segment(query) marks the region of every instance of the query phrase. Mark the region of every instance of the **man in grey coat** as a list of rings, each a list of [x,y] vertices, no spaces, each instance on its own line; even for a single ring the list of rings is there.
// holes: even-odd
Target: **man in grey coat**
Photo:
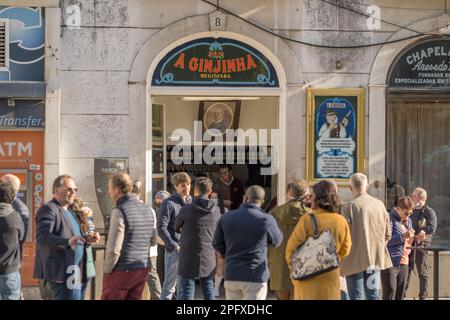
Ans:
[[[195,291],[195,279],[200,277],[200,282],[202,286],[203,294],[205,300],[212,300],[215,298],[214,289],[214,273],[216,265],[215,251],[212,245],[213,238],[216,227],[221,215],[219,206],[210,198],[212,191],[212,182],[209,178],[202,177],[195,179],[194,198],[192,204],[182,207],[178,215],[175,220],[175,228],[178,233],[181,233],[178,274],[179,274],[177,300],[193,300]]]
[[[29,211],[27,207],[17,196],[20,189],[21,183],[20,179],[16,176],[12,174],[6,174],[0,178],[0,182],[2,182],[6,184],[11,185],[15,193],[15,197],[12,203],[14,210],[19,213],[20,216],[24,225],[24,236],[21,242],[20,246],[21,256],[21,261],[23,254],[23,245],[26,239],[27,235],[29,221],[30,215]]]
[[[350,189],[352,192],[353,200],[344,206],[342,212],[348,221],[350,226],[352,241],[352,247],[349,256],[344,259],[341,266],[341,275],[346,277],[348,293],[351,300],[363,300],[365,295],[368,300],[379,300],[381,297],[381,284],[380,271],[393,266],[387,248],[387,243],[390,239],[391,235],[389,217],[384,205],[381,201],[371,196],[367,193],[368,187],[367,177],[361,173],[354,173],[350,179]]]

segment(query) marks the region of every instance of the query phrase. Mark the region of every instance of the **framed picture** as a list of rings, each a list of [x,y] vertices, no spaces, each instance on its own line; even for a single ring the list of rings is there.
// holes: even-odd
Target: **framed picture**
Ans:
[[[207,131],[213,136],[220,136],[224,135],[227,129],[237,129],[239,125],[239,119],[240,113],[241,101],[237,100],[238,101],[201,101],[199,107],[199,114],[198,119],[202,122],[203,126],[203,132]]]
[[[163,149],[161,148],[154,148],[156,147],[152,148],[152,174],[163,174],[164,172],[164,156]]]
[[[307,92],[307,157],[306,172],[308,180],[313,183],[324,179],[333,179],[340,185],[347,185],[351,174],[358,172],[364,172],[365,152],[364,142],[365,134],[364,89],[359,88],[351,89],[337,89],[309,88]]]

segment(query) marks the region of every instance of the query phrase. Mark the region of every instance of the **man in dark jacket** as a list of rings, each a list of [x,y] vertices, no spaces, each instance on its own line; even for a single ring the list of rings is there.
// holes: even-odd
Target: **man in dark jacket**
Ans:
[[[161,293],[161,300],[171,300],[176,288],[178,272],[179,252],[180,249],[179,244],[180,237],[175,230],[175,220],[181,208],[186,205],[191,203],[191,198],[189,195],[191,183],[191,180],[188,174],[184,172],[176,173],[172,178],[172,183],[175,188],[175,192],[167,199],[162,203],[158,211],[157,226],[159,235],[165,246],[165,265],[164,280]]]
[[[85,243],[93,243],[98,241],[97,237],[88,237],[86,240],[82,235],[81,229],[74,213],[69,208],[76,196],[78,189],[72,177],[65,175],[61,175],[54,180],[53,185],[53,199],[45,204],[37,211],[36,218],[36,256],[34,273],[34,277],[46,281],[51,289],[54,300],[81,300],[81,294],[82,276],[84,272],[85,248]]]
[[[213,192],[217,194],[219,201],[219,205],[221,209],[222,214],[229,210],[234,210],[239,208],[243,201],[244,190],[241,182],[238,178],[234,177],[232,173],[232,169],[231,165],[223,164],[225,165],[219,165],[219,178],[214,184],[213,188]]]
[[[0,294],[1,300],[20,300],[20,275],[19,270],[21,266],[20,249],[20,243],[23,239],[24,235],[24,227],[21,218],[11,205],[15,197],[15,193],[12,186],[4,183],[0,183],[0,264]]]
[[[195,279],[200,278],[203,294],[205,300],[213,300],[215,296],[214,293],[214,273],[216,265],[215,260],[215,252],[212,243],[213,238],[216,227],[221,215],[220,209],[210,197],[212,190],[212,181],[204,176],[195,180],[194,196],[195,197],[192,204],[182,207],[175,221],[175,228],[177,232],[181,233],[180,245],[179,264],[178,274],[179,274],[177,300],[193,300],[195,292]]]
[[[412,222],[412,226],[415,231],[416,235],[415,245],[425,247],[431,245],[432,237],[436,230],[437,224],[437,219],[435,211],[433,209],[426,205],[427,193],[423,188],[417,188],[413,191],[412,198],[414,205],[414,209],[410,218]],[[412,250],[410,256],[410,267],[407,286],[408,289],[411,274],[414,269],[414,265],[417,268],[419,280],[419,300],[426,300],[428,293],[429,270],[427,260],[427,251],[421,250]]]
[[[227,300],[265,300],[267,295],[267,282],[269,278],[269,272],[267,258],[268,245],[279,246],[282,242],[283,236],[274,218],[261,209],[264,199],[265,193],[264,189],[255,185],[248,188],[244,198],[244,203],[239,209],[230,211],[225,214],[220,218],[214,237],[213,246],[225,260],[225,286]]]
[[[114,176],[109,182],[109,192],[112,198],[116,203],[116,208],[113,209],[110,216],[110,223],[105,254],[103,287],[102,300],[141,300],[142,293],[145,285],[150,267],[150,247],[157,244],[157,234],[153,214],[150,207],[142,202],[132,193],[133,183],[127,174],[122,173]]]
[[[29,211],[27,207],[17,196],[20,189],[21,184],[20,179],[16,176],[12,174],[6,174],[0,178],[0,182],[11,185],[14,191],[15,195],[13,200],[12,205],[15,211],[18,212],[21,218],[24,225],[24,236],[21,242],[21,260],[23,255],[23,244],[26,240],[27,234],[30,215]]]

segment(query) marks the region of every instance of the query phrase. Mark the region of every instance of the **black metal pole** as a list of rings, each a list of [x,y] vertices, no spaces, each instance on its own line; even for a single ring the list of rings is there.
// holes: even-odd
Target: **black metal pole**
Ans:
[[[96,287],[95,276],[91,279],[90,289],[91,293],[90,301],[91,300],[95,300]],[[95,268],[96,256],[96,250],[92,249],[93,255],[93,260],[94,266]]]
[[[439,300],[439,251],[437,250],[438,251],[434,251],[434,263],[433,261],[434,269],[434,300]]]

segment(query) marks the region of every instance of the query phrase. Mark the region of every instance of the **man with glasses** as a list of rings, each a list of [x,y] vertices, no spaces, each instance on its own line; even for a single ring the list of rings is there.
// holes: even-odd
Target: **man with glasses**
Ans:
[[[81,289],[85,250],[85,243],[93,243],[98,241],[98,236],[88,237],[86,240],[82,235],[80,226],[74,214],[69,208],[76,196],[78,189],[72,177],[65,175],[61,175],[54,180],[53,187],[53,199],[47,203],[37,211],[36,218],[36,257],[34,273],[35,278],[47,281],[52,293],[53,299],[58,300],[81,300]]]

